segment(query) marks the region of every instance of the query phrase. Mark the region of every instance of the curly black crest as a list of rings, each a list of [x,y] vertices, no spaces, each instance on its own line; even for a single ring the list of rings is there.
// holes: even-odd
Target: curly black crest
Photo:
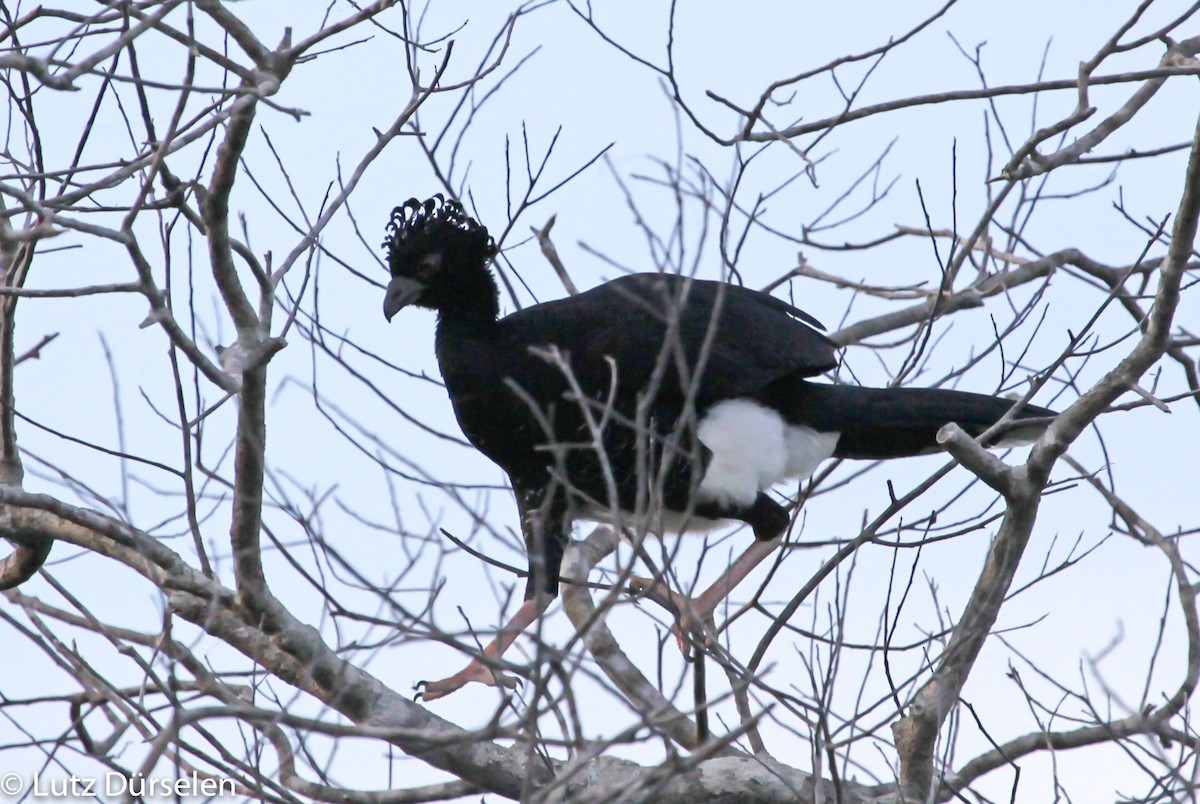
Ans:
[[[486,228],[466,214],[462,206],[454,200],[446,200],[440,193],[423,202],[413,197],[393,209],[387,227],[388,235],[382,246],[388,251],[389,263],[393,273],[400,267],[423,255],[436,250],[451,252],[457,257],[485,262],[496,254],[496,246]]]

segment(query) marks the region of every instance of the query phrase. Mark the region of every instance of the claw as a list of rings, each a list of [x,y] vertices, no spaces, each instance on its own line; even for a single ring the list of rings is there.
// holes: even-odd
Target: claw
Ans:
[[[494,671],[478,660],[473,660],[462,671],[444,679],[433,681],[421,680],[414,685],[415,701],[428,702],[447,696],[471,682],[507,689],[516,689],[520,684],[519,679]]]
[[[715,643],[717,631],[711,610],[707,611],[690,598],[673,592],[662,583],[647,578],[630,578],[629,585],[633,593],[650,599],[662,606],[674,616],[675,622],[671,629],[681,653],[688,663],[694,662],[706,646]]]
[[[482,655],[487,660],[474,659],[460,672],[447,678],[433,682],[423,681],[414,686],[417,691],[415,699],[427,702],[449,695],[468,683],[475,682],[507,689],[514,689],[519,686],[520,681],[493,670],[487,665],[497,662],[514,640],[531,624],[544,613],[552,599],[552,595],[538,594],[531,599],[527,599],[490,644],[483,650]]]

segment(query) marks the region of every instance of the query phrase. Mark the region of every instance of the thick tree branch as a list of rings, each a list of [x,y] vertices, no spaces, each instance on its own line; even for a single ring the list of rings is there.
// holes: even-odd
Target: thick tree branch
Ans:
[[[1155,305],[1142,338],[1125,359],[1052,423],[1043,437],[1035,445],[1026,466],[1014,471],[1007,497],[1010,502],[981,574],[947,647],[931,677],[911,700],[906,716],[892,726],[901,762],[900,784],[903,794],[921,799],[931,794],[935,783],[934,748],[940,727],[956,702],[967,677],[998,616],[1032,532],[1041,491],[1048,480],[1051,467],[1071,443],[1113,400],[1137,383],[1142,374],[1162,356],[1168,344],[1182,276],[1192,253],[1200,210],[1200,126],[1198,122],[1167,258],[1160,269]],[[1193,672],[1179,694],[1186,700],[1196,683]]]
[[[515,799],[520,798],[526,781],[533,780],[535,790],[554,781],[557,762],[538,760],[519,747],[508,748],[464,731],[397,693],[329,648],[315,629],[300,622],[277,603],[258,613],[245,610],[234,593],[190,567],[158,539],[96,512],[71,506],[48,496],[0,488],[0,537],[21,532],[59,540],[105,555],[130,567],[163,591],[173,612],[240,651],[274,675],[329,706],[366,730],[361,733],[394,743],[405,752],[485,790]],[[810,778],[768,760],[731,756],[711,760],[665,779],[658,768],[642,768],[631,762],[600,756],[560,786],[559,795],[569,801],[608,801],[619,791],[642,785],[656,790],[655,800],[674,804],[750,800],[740,796],[729,797],[731,789],[753,789],[754,802],[813,802]],[[865,801],[867,788],[847,791],[846,803]]]
[[[17,443],[14,372],[17,362],[15,347],[15,312],[19,298],[4,294],[0,299],[0,488],[21,489],[24,471]],[[18,586],[36,574],[48,557],[54,541],[15,528],[9,538],[14,550],[0,561],[0,590]],[[27,275],[36,239],[14,237],[7,217],[0,217],[0,289],[20,289]],[[0,202],[0,211],[4,211],[4,205]]]

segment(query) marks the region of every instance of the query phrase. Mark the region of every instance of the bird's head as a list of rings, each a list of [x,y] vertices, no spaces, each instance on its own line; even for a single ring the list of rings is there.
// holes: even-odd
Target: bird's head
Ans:
[[[498,251],[486,228],[467,215],[460,204],[452,200],[448,201],[438,194],[422,203],[413,197],[393,210],[387,227],[388,235],[384,243],[392,276],[386,291],[383,308],[385,316],[389,321],[400,309],[412,305],[443,311],[450,307],[482,303],[494,309],[498,292],[486,266]]]

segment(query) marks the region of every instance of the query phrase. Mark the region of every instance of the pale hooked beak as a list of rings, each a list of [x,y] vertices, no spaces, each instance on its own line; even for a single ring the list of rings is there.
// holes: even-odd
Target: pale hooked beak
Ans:
[[[395,314],[405,307],[415,302],[425,290],[425,286],[419,281],[403,276],[396,276],[388,284],[383,305],[383,310],[385,317],[389,322]]]

